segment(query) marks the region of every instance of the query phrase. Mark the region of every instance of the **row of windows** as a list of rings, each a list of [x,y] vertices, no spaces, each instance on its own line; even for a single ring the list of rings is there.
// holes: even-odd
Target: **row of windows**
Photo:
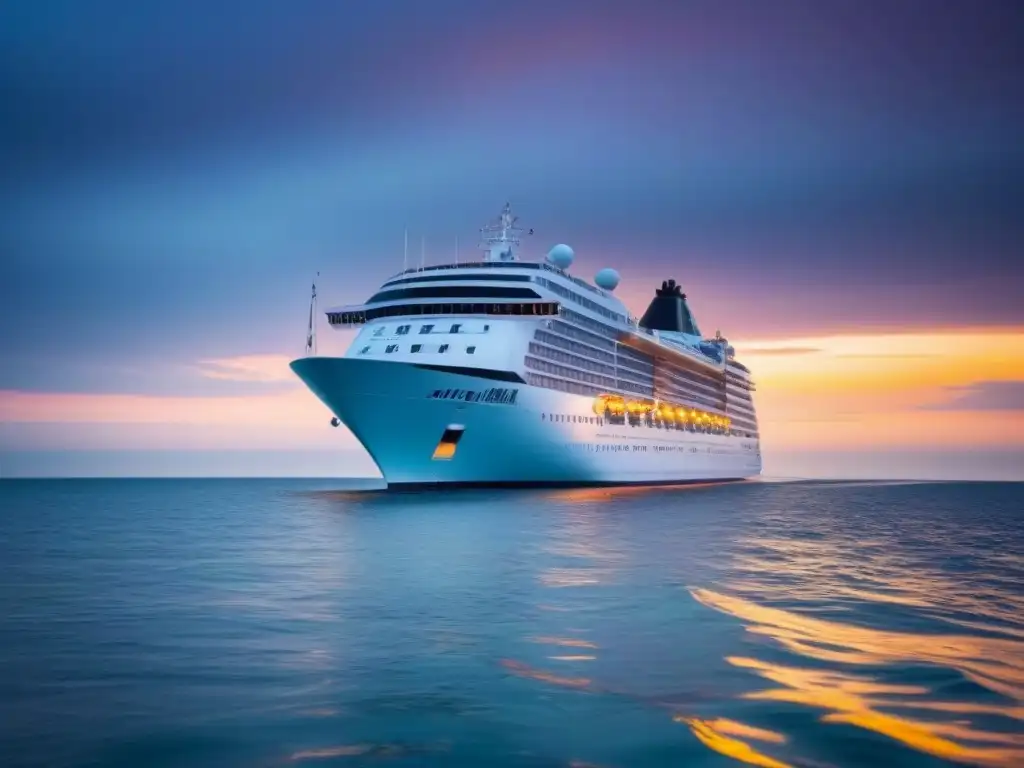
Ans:
[[[425,275],[391,280],[385,283],[385,287],[402,284],[428,282],[454,282],[474,280],[487,280],[497,282],[530,282],[532,278],[530,275],[508,274],[493,274],[479,273],[477,274],[451,275]]]
[[[744,427],[756,431],[757,429],[757,425],[755,420],[734,416],[736,415],[729,415],[735,425],[739,427]]]
[[[567,381],[542,374],[529,371],[526,374],[526,379],[528,384],[535,386],[574,394],[596,396],[605,390],[591,385],[573,381]]]
[[[618,333],[612,329],[608,329],[612,334],[610,338],[575,326],[561,319],[552,321],[550,325],[551,329],[560,335],[577,340],[590,346],[599,349],[608,350],[611,355],[618,358],[621,365],[624,360],[630,361],[631,366],[653,375],[654,367],[653,361],[650,356],[617,341]],[[571,314],[578,318],[582,316],[563,309],[561,314],[566,315]]]
[[[443,326],[431,323],[420,326],[419,330],[419,334],[443,333],[456,334],[463,332],[463,323],[457,323],[452,324],[445,330]],[[395,331],[395,335],[405,335],[409,334],[412,327],[412,324],[405,324],[397,327]],[[387,327],[383,326],[374,331],[373,336],[376,338],[384,335]],[[488,323],[483,326],[483,332],[488,332],[490,327]]]
[[[390,344],[385,347],[385,354],[392,354],[400,351],[400,344]],[[409,351],[414,354],[422,352],[424,345],[420,344],[411,344]],[[443,354],[449,351],[450,345],[446,343],[438,346],[436,351]],[[370,353],[371,349],[371,345],[366,345],[359,350],[359,355],[364,355]],[[466,347],[466,354],[475,354],[476,350],[476,345],[471,345]]]
[[[551,329],[564,336],[575,339],[588,344],[597,348],[604,349],[610,351],[614,350],[616,346],[616,340],[613,338],[607,338],[575,326],[563,320],[555,320],[551,322]],[[566,311],[563,307],[561,314],[565,315]]]
[[[387,301],[415,298],[498,298],[537,299],[541,297],[534,289],[498,286],[457,286],[415,287],[380,291],[371,297],[365,304]]]
[[[724,404],[721,400],[701,394],[692,390],[687,391],[682,389],[659,387],[655,387],[655,396],[661,400],[681,402],[687,405],[693,405],[705,407],[720,411],[724,410]]]
[[[748,398],[742,399],[738,397],[730,397],[726,399],[730,409],[736,410],[741,413],[747,413],[752,414],[754,410],[752,401]]]
[[[526,366],[537,370],[555,374],[570,380],[586,382],[608,388],[617,389],[614,378],[594,373],[585,372],[563,366],[538,358],[526,356]]]
[[[590,329],[603,337],[617,339],[619,334],[619,330],[604,323],[595,320],[586,316],[563,307],[562,316],[579,326]]]
[[[686,382],[680,382],[662,378],[656,382],[656,388],[659,398],[666,400],[692,400],[715,408],[720,410],[724,408],[726,402],[725,397],[720,394],[708,392],[702,388]]]
[[[620,383],[624,381],[631,382],[647,388],[653,387],[653,382],[626,369],[591,360],[571,353],[551,348],[536,342],[530,342],[529,352],[538,357],[573,366],[575,373],[573,378],[596,383],[593,379],[586,376],[585,372],[589,371],[604,374],[604,378],[614,383],[617,379]],[[611,386],[616,387],[620,386],[613,383]]]
[[[555,375],[571,382],[576,381],[599,385],[607,389],[618,391],[633,392],[651,396],[653,392],[651,387],[620,379],[616,382],[614,378],[595,373],[581,371],[531,356],[527,356],[525,361],[527,367]]]
[[[594,312],[614,320],[621,322],[625,322],[625,316],[619,313],[613,311],[594,301],[566,288],[554,281],[539,276],[536,281],[562,297],[567,298]]]
[[[691,391],[667,393],[660,389],[656,390],[651,386],[623,379],[621,373],[618,379],[611,376],[579,369],[566,367],[542,358],[550,357],[552,353],[560,354],[535,343],[530,343],[530,356],[526,356],[526,367],[556,375],[559,379],[550,379],[554,384],[537,384],[548,388],[557,389],[561,391],[577,391],[564,386],[569,383],[579,382],[587,385],[586,390],[580,394],[600,394],[609,389],[616,391],[635,392],[650,396],[656,396],[662,399],[681,401],[692,406],[712,408],[721,411],[725,410],[723,400],[710,397]],[[594,391],[594,387],[589,385],[597,385],[605,388],[600,392]],[[563,360],[556,358],[563,362],[571,362],[578,366],[582,364],[573,360]],[[614,374],[613,370],[604,369],[604,372]]]
[[[484,268],[488,270],[493,269],[506,269],[510,268],[538,270],[548,265],[532,262],[503,262],[481,261],[479,262],[465,262],[461,264],[451,265],[452,264],[417,267],[407,269],[399,274],[404,274],[441,271],[439,270],[451,271]],[[558,269],[550,268],[554,271]]]
[[[756,429],[756,417],[741,415],[734,413],[730,413],[729,418],[739,425],[743,425],[754,426]]]
[[[731,374],[725,379],[726,385],[743,392],[754,392],[754,382],[749,379],[735,379]]]
[[[549,414],[541,413],[541,417],[542,421],[560,422],[569,423],[584,423],[596,425],[600,425],[605,423],[605,419],[597,416],[584,416],[565,414]]]
[[[666,399],[677,399],[722,410],[727,402],[722,379],[701,371],[695,371],[663,360],[658,362],[658,368],[667,374],[660,383],[659,390],[665,390]],[[553,328],[566,335],[584,340],[589,343],[585,349],[581,349],[582,345],[573,350],[604,360],[615,360],[616,356],[589,345],[600,345],[608,349],[616,348],[615,342],[561,321],[553,321]],[[632,367],[623,364],[623,358],[636,361],[635,365],[654,372],[654,367],[649,356],[620,344],[617,349],[620,369]],[[563,339],[540,329],[536,334],[537,340],[570,349],[576,342]],[[563,308],[561,315],[577,321],[586,318]],[[614,332],[609,327],[590,321],[589,327],[601,327],[607,332]]]
[[[716,375],[710,372],[695,369],[688,366],[681,365],[674,361],[663,359],[658,361],[658,367],[668,373],[673,379],[702,384],[716,392],[724,392],[725,386],[724,377],[720,374]]]
[[[732,380],[727,380],[727,391],[736,395],[737,396],[745,396],[749,397],[749,393],[753,391],[753,387],[748,385],[740,385]]]
[[[327,313],[329,323],[333,325],[359,325],[379,318],[422,315],[483,315],[550,316],[558,314],[558,304],[549,302],[543,303],[513,303],[493,304],[475,303],[453,304],[408,304],[384,306],[346,312],[335,312]]]
[[[650,380],[653,375],[653,365],[647,362],[638,361],[624,350],[620,353],[613,353],[545,330],[540,329],[535,332],[535,339],[549,345],[572,351],[578,354],[614,365],[621,369],[628,370],[642,380]],[[558,322],[556,326],[559,330],[572,327]]]
[[[618,338],[619,330],[563,307],[559,315],[577,325],[587,329],[598,335],[597,339],[584,338],[580,340],[611,349],[614,345],[614,341],[608,342]],[[691,376],[703,379],[711,386],[715,388],[720,387],[720,381],[711,375],[703,372],[691,371],[665,361],[659,361],[659,368],[663,364]],[[638,359],[649,363],[651,358],[627,346],[619,345],[620,354],[636,355]],[[730,361],[730,367],[748,373],[748,369],[738,362]],[[588,333],[578,328],[574,328],[566,334],[577,337],[582,333]],[[742,382],[752,390],[754,385],[744,378]]]

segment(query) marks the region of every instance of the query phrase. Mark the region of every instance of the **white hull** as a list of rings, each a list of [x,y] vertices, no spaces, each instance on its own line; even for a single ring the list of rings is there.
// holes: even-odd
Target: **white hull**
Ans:
[[[736,480],[758,476],[762,469],[757,439],[653,427],[599,423],[592,410],[593,398],[535,387],[516,381],[499,380],[421,365],[370,359],[310,357],[293,361],[292,369],[359,440],[377,464],[387,484],[601,485],[654,484]],[[443,432],[451,425],[465,427],[451,459],[433,458]]]

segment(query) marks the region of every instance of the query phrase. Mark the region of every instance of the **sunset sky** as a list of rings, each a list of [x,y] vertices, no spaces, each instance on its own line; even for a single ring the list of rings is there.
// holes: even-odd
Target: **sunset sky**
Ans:
[[[402,265],[403,228],[432,263],[472,250],[477,229],[509,200],[536,235],[526,241],[526,255],[538,258],[558,241],[573,245],[581,277],[613,265],[624,277],[618,293],[641,314],[657,284],[670,276],[682,283],[705,333],[721,328],[756,375],[766,476],[1024,477],[1024,4],[1012,2],[812,2],[589,0],[502,3],[462,0],[354,3],[211,0],[158,5],[116,0],[0,4],[0,475],[356,475],[376,472],[368,457],[286,367],[302,351],[310,282],[318,270],[322,305],[360,302]],[[321,324],[321,353],[342,353],[351,336]]]

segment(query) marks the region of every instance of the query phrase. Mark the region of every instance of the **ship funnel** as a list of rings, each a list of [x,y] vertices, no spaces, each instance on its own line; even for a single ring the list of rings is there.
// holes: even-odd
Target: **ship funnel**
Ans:
[[[700,332],[686,301],[686,296],[673,278],[662,282],[661,288],[656,290],[656,294],[640,321],[640,326],[652,330],[683,333],[700,337]]]

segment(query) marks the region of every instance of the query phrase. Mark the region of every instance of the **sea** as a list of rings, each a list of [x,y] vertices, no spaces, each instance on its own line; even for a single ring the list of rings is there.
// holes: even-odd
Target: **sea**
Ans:
[[[0,481],[0,766],[180,766],[199,767],[444,766],[599,768],[663,766],[1024,766],[1024,484],[849,482],[753,483],[649,489],[391,492],[344,480],[98,480]]]

